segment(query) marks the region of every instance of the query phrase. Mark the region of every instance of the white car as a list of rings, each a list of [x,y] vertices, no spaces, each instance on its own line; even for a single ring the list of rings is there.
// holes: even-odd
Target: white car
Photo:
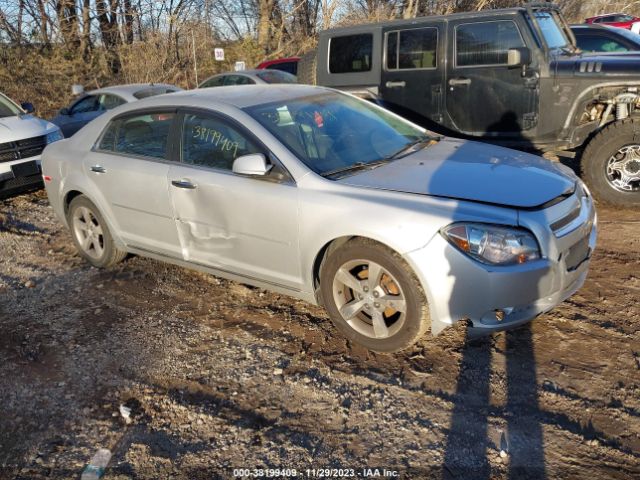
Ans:
[[[19,106],[5,95],[0,92],[0,197],[7,196],[25,188],[41,186],[42,182],[40,163],[41,154],[46,145],[63,138],[61,131],[56,125],[32,115],[33,107],[30,103]]]

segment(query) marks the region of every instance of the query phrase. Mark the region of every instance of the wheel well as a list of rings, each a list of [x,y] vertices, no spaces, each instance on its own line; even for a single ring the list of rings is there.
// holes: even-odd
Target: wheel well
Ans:
[[[320,272],[324,259],[332,252],[348,242],[357,239],[362,239],[379,244],[391,250],[394,250],[382,243],[368,237],[356,236],[342,236],[344,237],[339,237],[328,242],[320,249],[315,258],[313,265],[313,284],[315,296],[319,304],[322,304],[320,292]]]
[[[63,205],[64,207],[64,213],[66,214],[68,211],[69,206],[73,199],[80,195],[82,195],[82,192],[74,190],[72,190],[67,193],[64,199]]]

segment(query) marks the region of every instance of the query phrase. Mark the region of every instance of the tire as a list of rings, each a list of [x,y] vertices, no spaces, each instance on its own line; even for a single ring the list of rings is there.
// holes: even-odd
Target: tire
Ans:
[[[302,56],[298,63],[297,75],[298,83],[302,84],[315,85],[317,84],[316,67],[317,69],[317,52],[315,49]]]
[[[631,118],[610,123],[593,137],[588,144],[583,154],[581,164],[583,178],[598,201],[612,205],[627,207],[640,206],[640,156],[634,159],[629,156],[629,152],[640,153],[640,119]],[[626,181],[632,177],[634,181]]]
[[[408,348],[424,335],[431,323],[425,294],[413,271],[399,254],[374,241],[360,238],[348,241],[337,249],[328,253],[320,268],[320,285],[322,302],[336,327],[350,340],[371,350],[379,352],[395,352]],[[377,271],[376,279],[370,282],[368,278],[371,271]]]
[[[93,266],[101,268],[107,268],[123,260],[128,253],[117,248],[106,222],[95,205],[84,195],[79,195],[72,200],[67,213],[67,221],[73,241],[81,256]]]

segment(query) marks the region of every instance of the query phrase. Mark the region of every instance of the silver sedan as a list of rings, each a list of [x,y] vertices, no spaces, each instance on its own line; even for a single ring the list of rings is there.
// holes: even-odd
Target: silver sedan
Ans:
[[[478,143],[439,137],[379,107],[346,94],[315,86],[271,86],[211,88],[156,97],[116,108],[89,124],[75,137],[47,146],[43,156],[43,173],[48,196],[57,215],[69,227],[80,254],[95,267],[109,267],[132,253],[170,262],[322,304],[337,327],[346,337],[375,351],[397,351],[413,344],[430,329],[433,334],[458,321],[465,321],[469,328],[490,332],[521,325],[562,302],[583,285],[596,238],[596,215],[589,191],[569,169],[532,155]]]

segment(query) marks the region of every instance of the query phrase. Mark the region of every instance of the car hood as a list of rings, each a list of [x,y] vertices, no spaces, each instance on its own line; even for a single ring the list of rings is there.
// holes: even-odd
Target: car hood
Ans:
[[[371,170],[367,170],[336,180],[342,184],[479,202],[519,208],[535,208],[574,191],[577,177],[568,168],[537,156],[500,147],[469,141],[443,139],[437,143],[405,157]]]
[[[20,115],[22,116],[0,117],[0,143],[9,142],[44,135],[58,128],[51,123],[31,115]]]

